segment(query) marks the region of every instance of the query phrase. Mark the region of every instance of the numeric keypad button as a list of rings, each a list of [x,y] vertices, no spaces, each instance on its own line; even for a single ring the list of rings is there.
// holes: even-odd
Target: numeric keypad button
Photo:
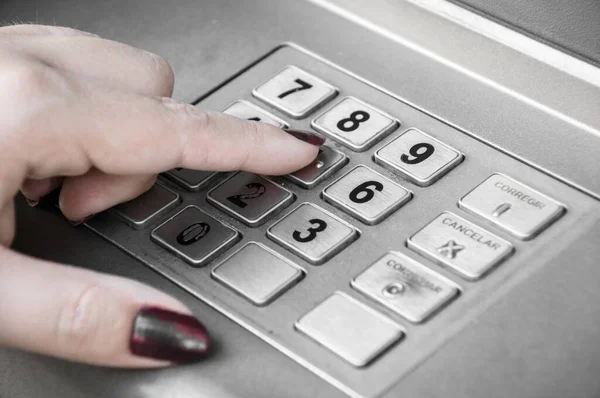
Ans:
[[[416,129],[409,129],[397,138],[376,152],[375,157],[376,162],[394,171],[398,171],[411,181],[420,186],[429,186],[461,162],[463,158],[462,154],[432,137]]]
[[[288,126],[286,122],[279,118],[253,104],[247,101],[239,100],[229,105],[225,110],[224,108],[223,113],[242,119],[266,123],[279,128],[287,128]]]
[[[239,172],[223,182],[207,193],[207,201],[251,227],[255,227],[264,223],[270,215],[290,204],[294,199],[293,194],[289,191],[261,176],[246,172]]]
[[[216,172],[208,171],[195,170],[183,168],[174,168],[163,175],[165,176],[179,185],[190,191],[197,191],[207,186],[208,184],[217,174]]]
[[[324,81],[294,66],[288,66],[271,78],[253,90],[253,95],[257,98],[290,116],[297,119],[303,118],[317,108],[337,95],[337,89]]]
[[[154,230],[151,235],[152,240],[169,250],[193,266],[198,267],[204,265],[229,248],[239,240],[239,233],[196,207],[192,206],[186,208]]]
[[[359,237],[357,230],[350,225],[315,205],[308,203],[303,203],[268,229],[267,233],[268,237],[312,264],[322,264]]]
[[[322,133],[358,152],[366,150],[386,135],[396,129],[399,123],[392,117],[357,99],[348,97],[324,112],[312,121],[313,128]]]
[[[365,223],[371,225],[377,224],[410,200],[412,195],[409,191],[380,174],[365,166],[359,165],[323,190],[323,198],[328,202],[336,206]]]
[[[257,306],[263,306],[268,304],[287,290],[303,277],[304,272],[294,264],[260,243],[250,242],[215,267],[211,274],[213,278],[236,292]]]
[[[317,157],[311,164],[287,176],[286,177],[303,188],[310,189],[314,187],[334,173],[346,164],[348,160],[346,156],[342,153],[334,150],[326,146],[321,146]]]
[[[179,195],[160,185],[154,184],[150,189],[141,195],[134,199],[113,207],[110,211],[122,219],[134,229],[142,229],[146,227],[159,217],[164,215],[175,207],[180,203],[180,199]]]

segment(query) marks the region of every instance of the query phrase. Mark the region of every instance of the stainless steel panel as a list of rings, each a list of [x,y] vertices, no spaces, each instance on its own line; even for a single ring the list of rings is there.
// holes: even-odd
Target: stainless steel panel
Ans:
[[[295,325],[297,329],[343,358],[354,366],[359,367],[365,366],[388,348],[392,344],[401,338],[403,334],[401,327],[365,305],[344,294],[337,292],[331,296],[297,321]]]
[[[506,176],[499,174],[494,174],[487,179],[462,198],[459,202],[460,207],[489,221],[519,238],[526,240],[533,238],[563,214],[566,210],[564,206],[547,196],[524,185]]]
[[[167,213],[179,204],[180,198],[178,194],[156,183],[145,193],[132,200],[113,207],[110,211],[122,219],[134,229],[142,229],[154,222],[157,222],[159,217]]]
[[[235,291],[256,305],[263,306],[271,302],[303,277],[303,271],[292,263],[260,243],[249,242],[213,269],[211,276]]]

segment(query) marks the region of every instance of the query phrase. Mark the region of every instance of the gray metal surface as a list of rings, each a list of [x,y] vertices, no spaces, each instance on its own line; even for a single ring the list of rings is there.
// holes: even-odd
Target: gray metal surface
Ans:
[[[391,180],[367,167],[362,165],[356,167],[325,188],[322,193],[323,199],[339,208],[368,225],[378,224],[388,216],[409,201],[412,196],[411,192]]]
[[[558,47],[600,67],[600,3],[596,0],[585,0],[573,1],[569,0],[553,1],[530,1],[508,0],[496,1],[474,0],[453,0],[453,1],[517,29],[537,39]]]
[[[491,269],[513,254],[514,248],[511,243],[460,217],[448,212],[444,212],[407,240],[408,247],[429,258],[436,262],[454,270],[467,279],[474,280],[478,279]]]
[[[494,174],[459,201],[459,207],[486,219],[499,226],[518,238],[526,240],[532,238],[561,216],[566,210],[564,206],[546,195],[530,188],[509,177],[499,174]]]
[[[256,305],[262,306],[269,303],[303,277],[304,272],[292,263],[260,243],[250,242],[214,268],[211,275],[217,280],[235,291]]]
[[[413,259],[398,253],[387,253],[352,281],[352,286],[367,296],[377,301],[388,308],[411,321],[417,323],[422,322],[459,293],[458,287],[448,280],[442,277]]]
[[[178,205],[180,201],[179,195],[172,191],[164,187],[159,184],[155,184],[152,188],[143,194],[131,201],[125,202],[109,210],[122,219],[135,229],[141,229],[146,227],[154,218],[166,214]]]
[[[263,109],[247,101],[236,101],[223,110],[223,113],[239,118],[261,122],[273,125],[280,128],[288,128],[287,123],[275,116],[267,112]]]
[[[287,1],[237,2],[230,1],[206,2],[180,1],[176,6],[162,2],[110,1],[99,4],[83,1],[20,2],[7,0],[0,5],[3,18],[73,25],[161,53],[173,64],[177,77],[176,97],[190,102],[283,41],[293,41],[303,45],[457,127],[585,191],[600,196],[598,170],[594,155],[598,152],[598,88],[592,84],[593,74],[578,79],[413,5],[402,2],[370,1],[368,7],[356,0],[344,0],[344,19],[310,3]],[[600,229],[597,204],[511,159],[487,158],[484,150],[466,170],[462,164],[446,178],[460,172],[460,187],[440,179],[428,193],[415,187],[420,209],[406,230],[438,215],[442,201],[452,208],[469,182],[482,181],[496,167],[541,190],[558,189],[556,198],[569,206],[569,213],[530,243],[515,242],[517,253],[527,250],[517,263],[508,261],[476,285],[466,284],[464,311],[478,321],[449,331],[461,330],[460,336],[446,341],[437,350],[425,353],[426,360],[403,379],[388,396],[477,396],[484,390],[488,396],[596,396],[599,390],[599,307],[589,303],[599,303],[598,268]],[[163,279],[86,232],[69,228],[53,215],[30,210],[20,204],[16,247],[29,253],[134,277],[158,286],[185,301],[205,322],[217,340],[218,355],[202,364],[156,372],[129,372],[91,368],[7,351],[0,355],[1,396],[80,396],[149,397],[160,396],[329,397],[342,396],[337,390]],[[455,146],[469,156],[482,146],[475,143]],[[407,121],[421,126],[423,121],[411,113]],[[458,300],[431,319],[433,324],[453,306]],[[473,297],[485,297],[477,306],[471,306]],[[349,264],[352,269],[363,269],[367,264]],[[415,200],[406,205],[414,212]],[[417,337],[411,325],[406,331]],[[423,122],[437,129],[433,121]]]
[[[401,327],[371,308],[340,292],[336,292],[330,296],[297,321],[295,326],[298,330],[341,357],[356,367],[362,367],[366,365],[402,337],[403,333]]]
[[[306,189],[311,189],[345,165],[349,159],[341,152],[334,150],[325,145],[320,147],[319,153],[314,161],[307,166],[287,176],[286,177],[296,184]]]

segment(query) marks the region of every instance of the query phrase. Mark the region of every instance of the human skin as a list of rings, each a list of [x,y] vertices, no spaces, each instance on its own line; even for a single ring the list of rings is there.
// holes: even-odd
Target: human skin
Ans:
[[[0,27],[0,344],[81,362],[102,365],[128,367],[157,367],[201,358],[208,347],[207,331],[182,303],[159,291],[135,281],[29,257],[9,249],[15,232],[14,197],[20,191],[34,207],[47,194],[60,186],[59,207],[65,218],[76,223],[108,208],[136,197],[151,187],[158,173],[177,167],[217,171],[244,170],[264,174],[285,174],[301,168],[313,160],[323,139],[313,133],[298,131],[288,133],[269,125],[237,119],[220,113],[207,111],[172,99],[174,77],[170,65],[159,56],[87,33],[67,28],[32,25]]]

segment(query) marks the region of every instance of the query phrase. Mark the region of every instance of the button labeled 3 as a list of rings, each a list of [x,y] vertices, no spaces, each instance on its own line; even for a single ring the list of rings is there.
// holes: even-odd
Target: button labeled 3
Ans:
[[[565,212],[565,207],[551,198],[501,174],[494,174],[459,201],[459,207],[488,220],[520,239],[527,240],[533,238]]]
[[[329,109],[315,119],[312,123],[313,128],[322,133],[340,142],[356,151],[364,151],[386,135],[397,128],[398,122],[392,117],[357,99],[350,97],[346,97],[340,102]]]
[[[436,262],[455,270],[467,280],[476,280],[513,253],[514,249],[513,245],[507,241],[449,212],[445,212],[411,237],[407,242],[409,247]]]
[[[268,229],[266,236],[313,264],[321,264],[336,254],[358,237],[358,233],[353,227],[317,206],[310,203],[303,203]]]
[[[224,108],[223,113],[242,119],[260,122],[269,124],[279,128],[286,128],[289,126],[285,122],[277,117],[253,104],[247,101],[239,100],[229,105],[225,110]]]
[[[428,135],[416,129],[409,129],[397,138],[379,150],[375,154],[375,161],[390,170],[399,172],[414,183],[420,186],[429,186],[461,162],[463,157],[459,152]]]
[[[379,223],[389,215],[410,200],[412,195],[409,191],[380,174],[365,166],[359,165],[326,188],[323,192],[324,199],[365,223],[371,225]]]
[[[454,297],[458,293],[458,289],[453,283],[408,257],[399,253],[389,253],[377,261],[365,271],[356,277],[351,283],[354,288],[412,322],[418,323],[423,321]]]
[[[207,197],[207,201],[233,216],[249,226],[254,227],[264,223],[269,216],[278,210],[290,204],[294,199],[293,194],[287,190],[260,176],[246,172],[239,172],[208,192]]]
[[[334,87],[320,79],[294,66],[288,66],[264,83],[253,90],[253,95],[257,98],[274,107],[294,118],[301,119],[325,102],[337,95],[337,91]]]
[[[229,248],[239,240],[238,232],[215,219],[211,216],[194,206],[189,206],[155,229],[151,235],[152,240],[174,253],[195,267],[203,266],[221,253]]]

